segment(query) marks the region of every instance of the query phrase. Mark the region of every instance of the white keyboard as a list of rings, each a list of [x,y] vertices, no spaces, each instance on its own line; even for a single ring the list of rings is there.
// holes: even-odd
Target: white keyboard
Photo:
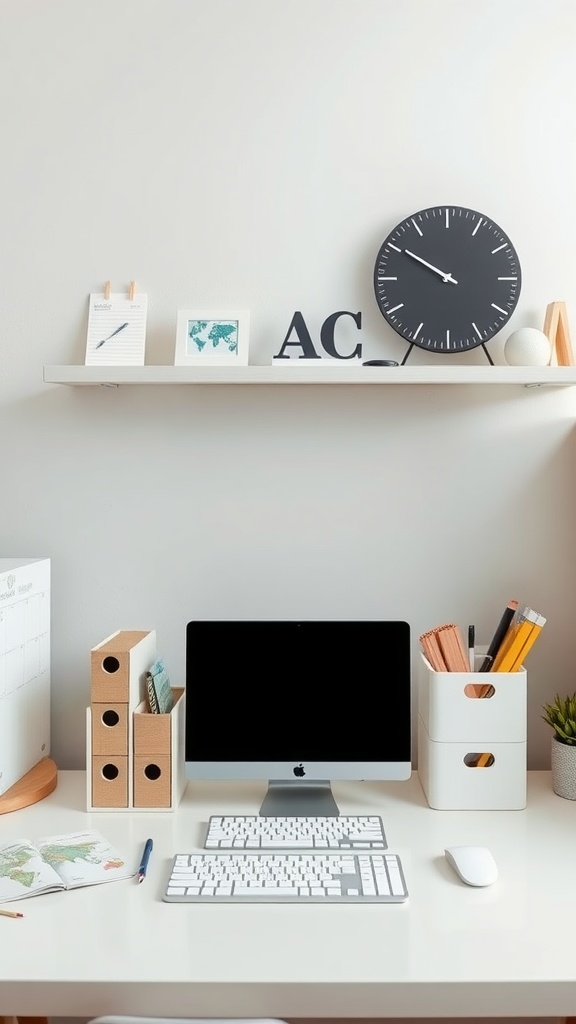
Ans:
[[[174,857],[168,882],[163,898],[167,903],[400,903],[407,900],[408,894],[399,857],[395,854],[357,853],[351,851],[339,853],[213,853],[179,854]]]
[[[306,850],[386,850],[387,845],[382,819],[378,816],[359,815],[355,816],[289,817],[253,816],[211,816],[204,843],[204,849],[291,851]]]

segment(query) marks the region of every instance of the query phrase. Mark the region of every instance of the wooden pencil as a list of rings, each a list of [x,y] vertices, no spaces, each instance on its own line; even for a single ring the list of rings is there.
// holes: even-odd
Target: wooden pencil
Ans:
[[[466,650],[465,650],[461,633],[458,626],[453,623],[448,623],[439,627],[435,630],[447,667],[448,671],[469,672],[469,664]]]
[[[434,671],[439,672],[444,672],[448,670],[443,656],[434,629],[425,633],[420,636],[420,642],[421,648],[424,654]]]

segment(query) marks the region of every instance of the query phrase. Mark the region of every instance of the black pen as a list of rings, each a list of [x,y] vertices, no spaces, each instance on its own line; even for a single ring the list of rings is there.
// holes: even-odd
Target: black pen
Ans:
[[[96,349],[100,348],[104,343],[112,338],[118,334],[127,327],[129,326],[129,322],[125,322],[117,328],[108,336],[102,340],[96,345]]]
[[[468,625],[468,640],[469,662],[470,671],[473,672],[475,668],[475,629],[474,625]]]
[[[138,883],[141,883],[146,876],[147,868],[149,860],[153,847],[153,841],[150,837],[146,842],[142,856],[142,858],[138,873]]]
[[[517,600],[511,600],[505,609],[498,624],[489,646],[485,657],[480,667],[480,672],[486,672],[491,670],[491,666],[502,643],[509,627],[517,611],[519,603]]]

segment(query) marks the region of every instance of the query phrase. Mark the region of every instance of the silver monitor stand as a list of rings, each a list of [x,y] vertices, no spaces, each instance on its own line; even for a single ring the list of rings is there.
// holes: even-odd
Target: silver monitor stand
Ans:
[[[339,816],[340,812],[333,795],[330,782],[326,780],[311,781],[307,780],[292,781],[270,780],[268,786],[267,792],[259,812],[260,816],[279,816],[283,817],[294,816]]]

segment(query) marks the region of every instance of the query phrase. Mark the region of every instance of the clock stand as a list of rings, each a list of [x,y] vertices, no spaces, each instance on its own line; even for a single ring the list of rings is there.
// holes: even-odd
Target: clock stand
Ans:
[[[412,349],[414,348],[414,344],[410,342],[408,349],[401,362],[400,365],[403,366],[405,365]],[[490,365],[493,366],[495,365],[489,353],[486,348],[484,342],[480,346],[476,346],[482,348]]]

